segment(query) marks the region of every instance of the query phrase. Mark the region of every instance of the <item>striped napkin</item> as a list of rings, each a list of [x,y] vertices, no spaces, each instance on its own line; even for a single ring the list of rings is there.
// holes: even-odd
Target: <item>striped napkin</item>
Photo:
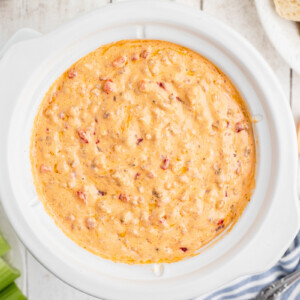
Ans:
[[[245,300],[254,299],[259,292],[265,287],[284,276],[289,274],[300,268],[300,231],[292,244],[278,263],[269,270],[264,273],[252,276],[245,276],[237,279],[216,291],[204,295],[195,299],[196,300],[235,300]],[[283,294],[280,300],[300,300],[300,280],[299,280]]]

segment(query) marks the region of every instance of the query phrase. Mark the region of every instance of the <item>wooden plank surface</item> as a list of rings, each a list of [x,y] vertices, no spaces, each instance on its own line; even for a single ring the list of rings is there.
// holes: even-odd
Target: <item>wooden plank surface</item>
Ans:
[[[295,120],[300,120],[300,75],[294,73],[278,54],[269,41],[265,34],[258,18],[253,0],[174,0],[190,6],[196,9],[202,9],[232,27],[245,37],[259,51],[269,64],[274,71],[282,86],[287,100],[291,103]],[[117,0],[51,0],[0,0],[0,47],[4,44],[13,33],[20,28],[25,27],[30,27],[44,33],[48,32],[63,23],[83,13],[113,2],[117,2]],[[28,280],[27,285],[28,295],[30,300],[90,300],[95,298],[82,293],[69,286],[58,279],[37,262],[29,253],[26,253],[27,257],[27,275]]]
[[[77,0],[5,0],[0,0],[0,48],[10,36],[20,28],[25,27],[29,27],[41,32],[44,33],[54,29],[63,23],[83,13],[107,4],[109,0],[85,0],[83,1]]]
[[[255,8],[254,1],[250,0],[245,0],[241,1],[235,0],[204,0],[203,10],[208,13],[216,17],[220,20],[226,23],[237,31],[249,41],[262,55],[272,68],[283,87],[287,100],[289,99],[290,91],[290,68],[278,54],[271,44],[263,29]]]

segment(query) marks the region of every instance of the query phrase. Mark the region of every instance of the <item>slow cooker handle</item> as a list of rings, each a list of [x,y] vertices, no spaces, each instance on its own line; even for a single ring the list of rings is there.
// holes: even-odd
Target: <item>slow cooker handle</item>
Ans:
[[[8,49],[14,44],[22,41],[25,40],[38,37],[41,36],[41,33],[33,29],[29,28],[22,28],[13,34],[13,35],[5,44],[0,50],[0,60]]]
[[[300,279],[300,269],[299,269],[294,272],[288,275],[287,275],[264,288],[260,292],[255,298],[255,300],[266,300],[277,299],[281,297],[283,293],[289,289],[294,283]],[[300,201],[300,120],[297,127],[298,152],[299,156],[298,163],[298,178],[297,182],[298,192],[298,197]]]

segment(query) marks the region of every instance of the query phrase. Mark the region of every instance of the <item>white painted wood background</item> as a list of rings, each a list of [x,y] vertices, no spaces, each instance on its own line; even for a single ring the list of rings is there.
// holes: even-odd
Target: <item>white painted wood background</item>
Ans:
[[[250,41],[263,56],[273,69],[279,80],[285,92],[286,98],[290,103],[296,122],[300,121],[300,75],[295,73],[283,60],[272,46],[264,32],[259,20],[255,7],[254,0],[177,0],[194,8],[203,10],[231,26]],[[23,27],[30,27],[43,33],[50,31],[65,22],[81,14],[99,7],[118,1],[112,0],[0,0],[0,49],[14,32]],[[50,273],[42,266],[26,251],[27,269],[27,292],[29,300],[91,300],[96,298],[86,295],[65,284]]]

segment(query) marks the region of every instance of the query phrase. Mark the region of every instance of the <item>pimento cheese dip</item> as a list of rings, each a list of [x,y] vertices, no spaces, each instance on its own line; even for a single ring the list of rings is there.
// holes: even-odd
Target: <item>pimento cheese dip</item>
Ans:
[[[255,183],[255,144],[250,115],[245,103],[229,79],[208,60],[191,50],[169,42],[150,40],[128,40],[102,46],[78,61],[57,79],[45,96],[35,119],[32,135],[31,155],[32,169],[36,188],[46,210],[65,234],[83,248],[104,258],[119,262],[130,263],[174,262],[195,254],[203,246],[214,239],[225,229],[237,221],[250,199]]]

